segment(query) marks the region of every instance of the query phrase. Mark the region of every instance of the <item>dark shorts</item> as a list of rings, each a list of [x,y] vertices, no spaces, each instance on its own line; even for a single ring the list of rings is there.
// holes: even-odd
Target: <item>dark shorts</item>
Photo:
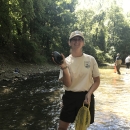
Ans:
[[[130,63],[126,63],[126,68],[129,68],[130,67]]]
[[[65,91],[65,93],[62,98],[63,102],[63,107],[61,111],[60,117],[60,121],[61,120],[65,122],[72,123],[74,122],[79,109],[83,106],[83,103],[85,99],[85,96],[87,92],[77,92]],[[91,125],[94,121],[95,108],[95,104],[94,95],[92,94],[91,99],[90,108],[91,122],[90,121]]]

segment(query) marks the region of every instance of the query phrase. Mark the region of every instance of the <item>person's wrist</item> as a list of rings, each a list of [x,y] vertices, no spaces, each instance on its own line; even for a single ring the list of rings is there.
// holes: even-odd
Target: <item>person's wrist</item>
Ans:
[[[68,68],[67,64],[66,66],[60,68],[63,70],[67,69]]]

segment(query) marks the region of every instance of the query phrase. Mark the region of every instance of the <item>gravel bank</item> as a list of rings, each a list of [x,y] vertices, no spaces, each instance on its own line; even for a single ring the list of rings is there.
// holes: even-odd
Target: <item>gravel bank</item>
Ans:
[[[40,73],[44,73],[46,71],[59,70],[59,66],[52,64],[53,65],[49,64],[39,65],[33,64],[29,64],[21,63],[23,64],[18,63],[14,65],[6,64],[1,64],[0,67],[0,81],[4,80],[8,80],[6,81],[11,80],[16,78],[19,79],[17,78],[23,79],[27,79],[27,77],[29,77],[31,75],[35,75]]]

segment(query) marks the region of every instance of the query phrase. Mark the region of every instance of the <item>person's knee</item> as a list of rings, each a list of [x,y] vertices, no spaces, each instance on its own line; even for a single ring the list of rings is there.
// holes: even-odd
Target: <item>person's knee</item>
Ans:
[[[66,128],[60,127],[59,126],[58,130],[68,130]]]
[[[58,130],[67,130],[67,129],[69,125],[69,123],[67,122],[65,122],[61,120],[60,119],[59,124]]]

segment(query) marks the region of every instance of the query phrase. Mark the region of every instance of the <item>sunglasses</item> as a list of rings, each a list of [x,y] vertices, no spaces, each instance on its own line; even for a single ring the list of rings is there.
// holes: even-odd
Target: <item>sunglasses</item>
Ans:
[[[70,40],[75,42],[78,41],[83,41],[83,39],[79,37],[80,38],[73,38]]]

